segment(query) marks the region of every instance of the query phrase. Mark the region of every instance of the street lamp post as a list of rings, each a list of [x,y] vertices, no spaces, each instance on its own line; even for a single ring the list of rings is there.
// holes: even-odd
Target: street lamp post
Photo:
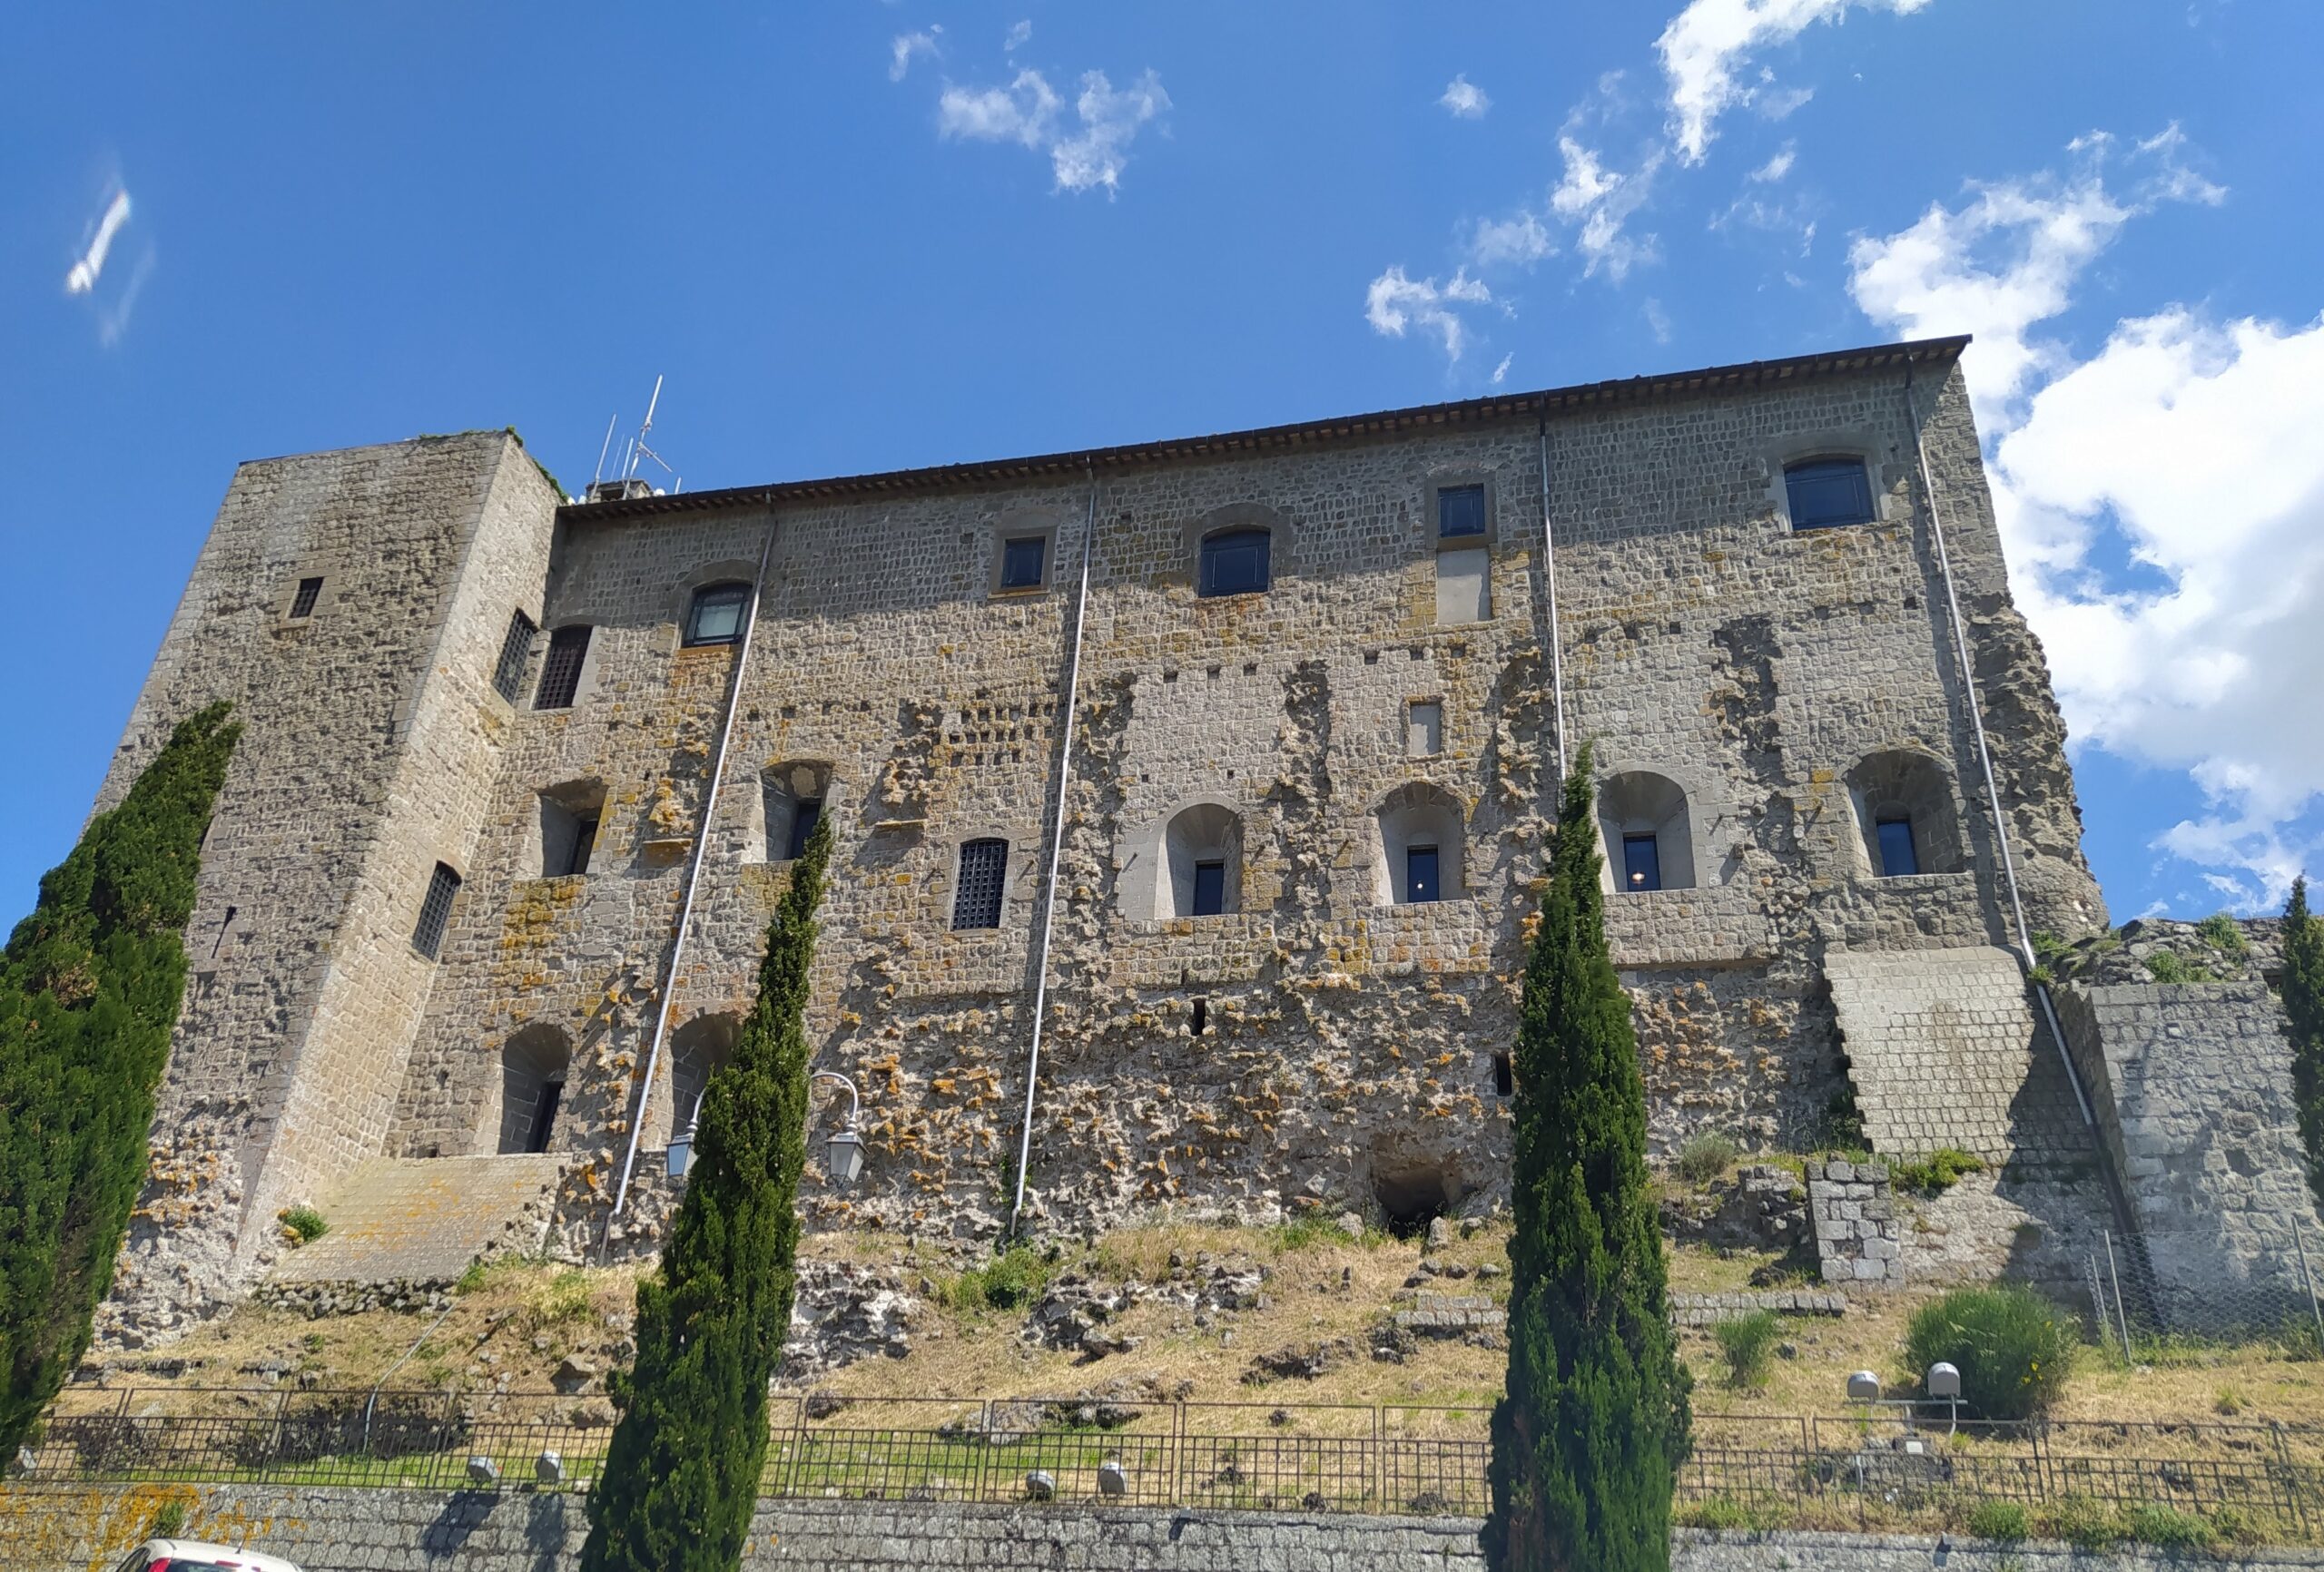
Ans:
[[[811,1071],[810,1081],[826,1080],[845,1087],[851,1101],[845,1126],[826,1141],[825,1171],[834,1184],[842,1186],[851,1185],[861,1174],[863,1163],[863,1144],[860,1132],[860,1096],[854,1084],[845,1076],[828,1070]],[[699,1103],[683,1135],[670,1142],[666,1153],[667,1172],[672,1178],[683,1177],[690,1166],[692,1146],[699,1115]]]

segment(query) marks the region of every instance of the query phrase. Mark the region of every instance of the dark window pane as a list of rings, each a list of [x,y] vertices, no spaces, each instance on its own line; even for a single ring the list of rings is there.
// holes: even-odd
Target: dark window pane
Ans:
[[[1495,1054],[1493,1062],[1495,1095],[1506,1097],[1513,1095],[1513,1072],[1511,1056],[1505,1053]]]
[[[325,580],[320,577],[301,578],[288,615],[294,619],[303,619],[311,615]]]
[[[1624,834],[1622,844],[1624,869],[1623,888],[1633,892],[1661,889],[1662,886],[1660,875],[1658,840],[1653,834]]]
[[[584,816],[577,819],[574,841],[568,867],[563,871],[569,876],[586,874],[599,825],[598,818]]]
[[[522,610],[514,613],[505,636],[493,678],[494,687],[504,700],[514,702],[517,699],[533,641],[537,630],[536,625]]]
[[[1412,903],[1435,902],[1441,899],[1439,881],[1439,849],[1432,847],[1409,847],[1406,856],[1406,900]]]
[[[461,883],[460,876],[448,866],[438,862],[435,868],[413,935],[413,946],[430,960],[438,958],[454,900]]]
[[[737,582],[704,587],[695,593],[690,611],[684,644],[688,647],[730,644],[739,641],[751,593],[749,586]]]
[[[999,928],[1006,871],[1007,842],[997,838],[967,841],[961,848],[952,927],[958,930]]]
[[[1876,825],[1882,877],[1892,877],[1916,874],[1920,871],[1912,826],[1907,820],[1882,820]]]
[[[536,1154],[547,1152],[554,1120],[559,1105],[563,1090],[563,1083],[552,1081],[544,1085],[539,1091],[533,1121],[527,1135],[526,1150]]]
[[[1217,915],[1223,913],[1225,895],[1225,864],[1219,861],[1196,863],[1191,916]]]
[[[820,799],[805,799],[797,802],[793,813],[785,857],[794,860],[805,855],[808,841],[820,818],[823,804]]]
[[[1794,528],[1800,530],[1858,525],[1873,521],[1874,512],[1866,464],[1857,459],[1817,461],[1788,467],[1785,473],[1787,498]]]
[[[1042,584],[1047,540],[1042,535],[1008,540],[1005,544],[1000,583],[1002,588],[1020,588],[1038,587]]]
[[[1261,529],[1229,531],[1206,538],[1201,545],[1199,594],[1206,597],[1263,592],[1269,587],[1270,532]]]
[[[1438,493],[1438,520],[1440,539],[1483,535],[1486,530],[1484,487],[1481,485],[1443,488]]]
[[[568,708],[575,701],[592,629],[586,624],[557,628],[552,634],[536,699],[536,710]]]

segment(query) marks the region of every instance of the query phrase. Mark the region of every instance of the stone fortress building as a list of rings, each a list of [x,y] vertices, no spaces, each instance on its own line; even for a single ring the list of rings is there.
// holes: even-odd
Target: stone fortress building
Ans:
[[[1994,1160],[1929,1260],[2073,1275],[2094,1229],[2133,1223],[2122,1170],[2179,1162],[2200,1212],[2236,1207],[2235,1270],[2276,1271],[2307,1202],[2263,1108],[2240,1203],[2201,1131],[2156,1156],[2089,1007],[2063,1055],[2027,973],[2027,936],[2103,927],[2042,652],[2010,602],[1955,338],[1081,453],[669,496],[619,483],[569,504],[510,433],[474,433],[246,464],[237,470],[99,799],[115,801],[181,715],[228,697],[246,726],[206,846],[187,995],[113,1318],[162,1330],[243,1292],[276,1263],[278,1213],[383,1168],[462,1176],[437,1192],[455,1210],[535,1192],[549,1240],[575,1256],[650,1249],[679,1185],[665,1156],[749,1008],[768,915],[815,820],[836,837],[811,1018],[817,1062],[861,1087],[865,1172],[843,1188],[810,1165],[809,1223],[986,1237],[1010,1222],[1020,1141],[1029,1221],[1078,1232],[1168,1204],[1266,1220],[1311,1204],[1407,1220],[1505,1196],[1515,994],[1562,770],[1589,741],[1600,792],[1613,954],[1634,1005],[1658,1148],[1713,1130],[1753,1145],[1805,1144],[1851,1105],[1880,1152],[1964,1146]],[[1841,1274],[1901,1275],[1895,1232],[1870,1229]],[[2266,991],[2223,1011],[2269,1041]]]

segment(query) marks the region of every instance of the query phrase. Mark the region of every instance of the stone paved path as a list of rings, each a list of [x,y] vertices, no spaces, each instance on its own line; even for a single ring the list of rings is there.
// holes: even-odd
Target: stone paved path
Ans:
[[[330,1228],[321,1239],[285,1254],[272,1274],[273,1282],[286,1283],[420,1282],[452,1280],[530,1208],[544,1204],[566,1160],[555,1154],[369,1161],[350,1174],[320,1207]]]

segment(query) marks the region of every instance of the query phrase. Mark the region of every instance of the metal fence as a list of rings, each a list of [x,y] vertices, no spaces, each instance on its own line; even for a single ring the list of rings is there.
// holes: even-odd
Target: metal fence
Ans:
[[[2274,1343],[2293,1358],[2324,1357],[2324,1296],[2319,1296],[2318,1277],[2324,1274],[2324,1261],[2312,1262],[2299,1230],[2290,1230],[2291,1250],[2259,1263],[2240,1263],[2240,1270],[2194,1271],[2173,1275],[2158,1272],[2145,1251],[2108,1233],[2102,1248],[2085,1256],[2085,1285],[2092,1302],[2093,1329],[2100,1347],[2133,1363],[2168,1359],[2177,1352],[2257,1343]]]
[[[1006,1503],[1025,1501],[1482,1516],[1489,1505],[1485,1409],[1124,1401],[1087,1397],[991,1400],[777,1399],[762,1489],[773,1497]],[[1699,1412],[1676,1494],[1681,1519],[1712,1526],[1967,1528],[1984,1502],[2016,1502],[2034,1527],[2071,1534],[2073,1523],[2166,1508],[2203,1518],[2222,1537],[2312,1544],[2324,1535],[2324,1428],[2231,1423],[1960,1422],[1888,1410],[1838,1417]],[[175,1389],[70,1393],[19,1467],[35,1480],[252,1483],[585,1491],[602,1469],[611,1428],[576,1422],[576,1400],[550,1394],[234,1392]]]

